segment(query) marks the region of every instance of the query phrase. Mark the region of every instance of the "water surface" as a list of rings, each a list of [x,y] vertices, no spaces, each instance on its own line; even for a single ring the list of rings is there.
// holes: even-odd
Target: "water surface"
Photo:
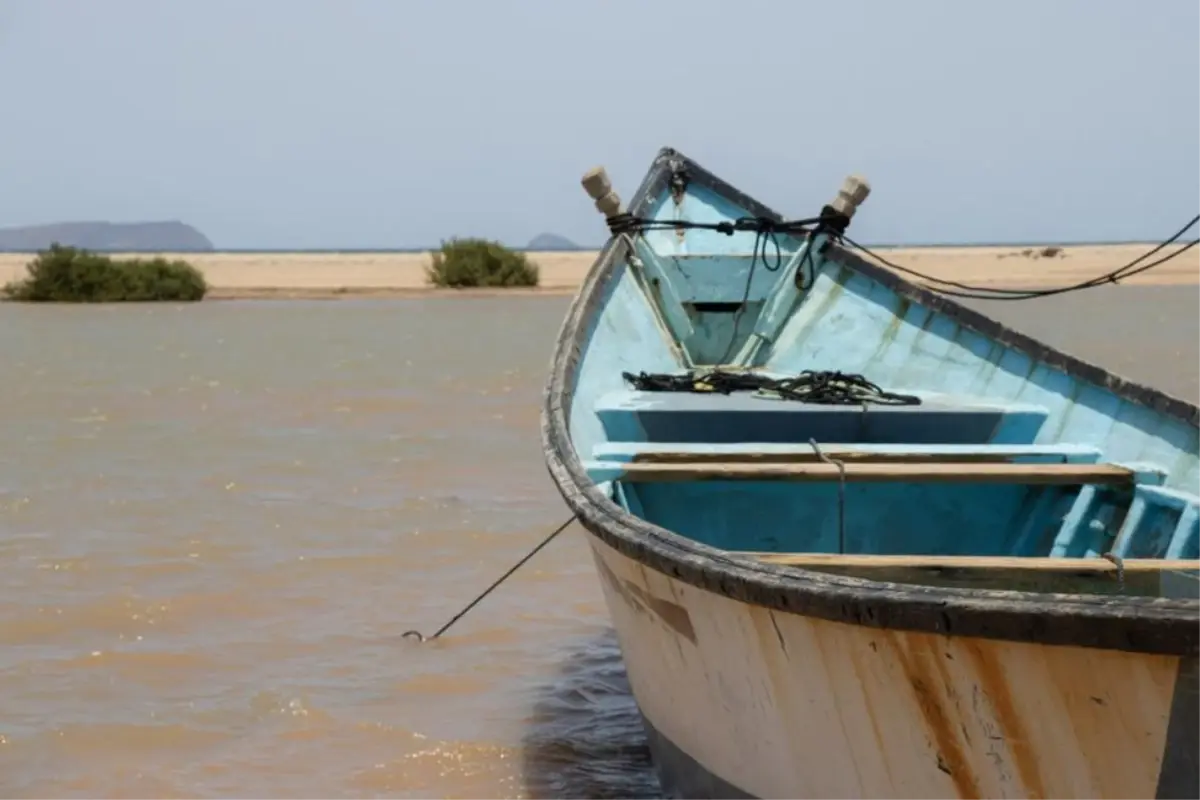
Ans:
[[[0,550],[7,567],[0,605],[0,794],[7,796],[580,796],[646,794],[656,790],[582,535],[567,532],[438,642],[422,645],[400,638],[407,628],[434,630],[568,515],[545,471],[537,431],[541,386],[565,299],[524,299],[359,302],[209,303],[188,307],[0,308],[6,378],[0,386]]]
[[[40,308],[0,306],[0,335],[5,377],[0,386],[0,553],[7,567],[0,599],[0,783],[2,796],[483,797],[602,797],[654,795],[657,787],[583,537],[573,528],[438,641],[422,645],[400,637],[409,628],[433,631],[568,516],[545,471],[537,431],[541,389],[566,298],[518,298],[308,302],[218,302],[187,306]],[[1191,399],[1197,393],[1197,300],[1195,288],[1098,290],[1056,301],[978,305],[1057,344]]]

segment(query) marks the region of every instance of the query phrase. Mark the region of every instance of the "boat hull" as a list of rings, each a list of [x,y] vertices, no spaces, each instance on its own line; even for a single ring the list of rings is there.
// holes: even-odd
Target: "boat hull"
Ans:
[[[665,793],[675,797],[1197,797],[1197,657],[964,637],[865,626],[773,610],[699,588],[656,571],[590,535],[597,570]]]
[[[1125,583],[1120,558],[1195,559],[1200,408],[1053,349],[830,242],[784,242],[796,272],[753,271],[761,243],[754,235],[660,228],[638,236],[610,238],[567,313],[553,356],[541,422],[547,467],[567,504],[590,535],[603,590],[666,791],[689,797],[1198,797],[1196,659],[1200,644],[1195,583],[1144,591]],[[690,458],[716,447],[800,445],[812,441],[837,449],[877,445],[1046,446],[1066,463],[1087,448],[1091,459],[1136,475],[1135,499],[1102,496],[1090,472],[1061,504],[1052,492],[1025,507],[991,492],[941,492],[936,503],[910,491],[899,505],[858,494],[851,508],[829,483],[822,499],[777,484],[733,491],[706,465],[698,475],[629,468],[653,445]],[[629,376],[679,374],[687,365],[726,364],[731,351],[737,364],[789,375],[807,370],[861,373],[893,389],[942,397],[901,425],[902,415],[856,409],[853,421],[815,408],[788,411],[789,427],[773,423],[765,406],[644,398],[628,389]],[[773,561],[764,554],[1099,557],[1111,543],[1119,590],[1095,591],[1089,580],[1034,582],[992,570],[980,586],[898,578],[885,571],[845,574]],[[746,217],[780,220],[773,212],[672,150],[663,150],[633,197],[628,213],[649,219],[725,223]],[[850,531],[874,537],[843,541],[846,514],[866,514]]]

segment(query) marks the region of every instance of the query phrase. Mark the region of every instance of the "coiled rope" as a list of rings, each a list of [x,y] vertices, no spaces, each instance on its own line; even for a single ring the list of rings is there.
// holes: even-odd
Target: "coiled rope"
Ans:
[[[776,378],[756,373],[718,369],[681,374],[622,373],[625,381],[637,390],[652,392],[713,393],[727,395],[737,391],[752,392],[759,396],[775,399],[826,405],[920,405],[920,397],[886,391],[861,375],[844,373],[837,371],[818,371],[806,370],[795,376]]]

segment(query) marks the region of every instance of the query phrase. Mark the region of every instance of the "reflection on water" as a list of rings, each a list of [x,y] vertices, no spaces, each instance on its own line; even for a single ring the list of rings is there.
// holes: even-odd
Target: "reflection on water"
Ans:
[[[567,653],[557,678],[534,689],[533,712],[523,748],[527,792],[534,798],[603,798],[659,796],[659,786],[654,776],[641,720],[630,692],[615,637],[609,630]]]

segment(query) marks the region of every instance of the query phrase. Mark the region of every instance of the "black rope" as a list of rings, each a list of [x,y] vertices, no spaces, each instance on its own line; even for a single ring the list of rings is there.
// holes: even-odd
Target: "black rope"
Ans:
[[[1200,243],[1197,239],[1189,240],[1178,249],[1144,265],[1140,263],[1175,242],[1186,232],[1200,221],[1198,214],[1169,238],[1127,264],[1096,277],[1070,285],[1045,289],[1010,289],[966,284],[925,274],[892,262],[843,234],[844,241],[885,266],[925,281],[923,288],[950,296],[968,299],[1000,300],[1013,301],[1052,296],[1086,289],[1107,284],[1116,284],[1125,279],[1152,269],[1177,257]]]
[[[748,391],[787,400],[826,405],[919,405],[921,401],[919,397],[885,391],[861,375],[838,372],[805,370],[795,377],[775,378],[756,373],[715,370],[680,374],[622,373],[624,380],[636,390],[654,392],[716,393],[726,395],[736,391]]]
[[[756,267],[760,261],[768,272],[776,272],[783,267],[782,249],[777,237],[775,228],[770,227],[759,230],[756,234],[747,278],[740,303],[732,318],[730,337],[720,362],[727,363],[738,339],[737,335],[740,321],[749,299]],[[775,251],[775,257],[772,263],[767,260],[767,243],[773,244]]]
[[[700,222],[684,220],[654,219],[636,217],[628,213],[621,213],[607,218],[608,227],[613,235],[642,233],[651,230],[690,230],[695,229],[710,230],[730,236],[738,232],[753,232],[757,234],[782,234],[789,235],[806,234],[815,226],[825,221],[824,217],[795,220],[776,220],[766,216],[745,217],[717,222]]]
[[[821,231],[840,238],[849,224],[849,218],[826,205],[818,217],[794,220],[776,220],[767,216],[746,217],[717,222],[699,222],[684,220],[650,219],[622,213],[607,218],[609,229],[614,236],[639,234],[652,230],[684,230],[695,229],[710,230],[730,236],[737,232],[752,232],[756,234],[748,273],[740,303],[732,318],[730,338],[720,361],[726,363],[738,341],[738,327],[748,302],[756,269],[760,263],[769,272],[778,272],[783,266],[783,252],[778,235],[812,235]],[[799,275],[797,284],[800,291],[807,291],[815,279],[816,266],[810,250],[806,249],[798,267]],[[774,259],[768,259],[768,247],[774,247]]]
[[[577,518],[573,515],[550,534],[506,572],[440,628],[431,636],[427,637],[416,630],[410,630],[403,633],[402,638],[416,638],[419,642],[423,642],[438,638],[523,565],[567,528]]]
[[[766,216],[742,217],[731,221],[711,222],[641,218],[625,213],[606,218],[612,234],[636,234],[651,230],[668,230],[707,229],[730,235],[743,231],[756,233],[754,253],[741,305],[735,315],[731,341],[722,360],[726,362],[736,340],[737,324],[748,299],[756,266],[760,259],[769,271],[777,271],[782,265],[781,250],[777,234],[791,235],[824,233],[857,249],[885,266],[924,281],[923,288],[950,296],[968,299],[1007,300],[1024,300],[1057,295],[1112,284],[1157,267],[1179,256],[1200,243],[1200,239],[1188,240],[1177,250],[1146,264],[1140,263],[1178,240],[1188,230],[1200,222],[1200,215],[1196,216],[1172,236],[1127,264],[1096,277],[1074,284],[1046,289],[1011,289],[967,284],[926,274],[890,261],[867,247],[845,235],[850,219],[826,204],[819,217],[796,220],[775,220]],[[807,251],[802,259],[797,285],[803,292],[811,287],[815,274],[815,264]],[[767,239],[774,245],[777,258],[773,267],[766,264]],[[806,265],[810,269],[806,279],[804,272]]]

